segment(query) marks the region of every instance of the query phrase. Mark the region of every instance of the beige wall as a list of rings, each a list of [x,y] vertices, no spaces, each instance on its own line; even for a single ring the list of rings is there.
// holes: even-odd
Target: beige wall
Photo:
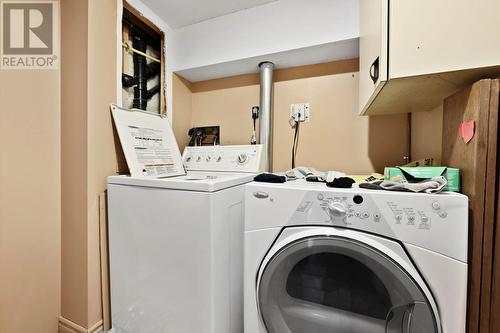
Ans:
[[[191,127],[196,126],[203,126],[220,125],[221,137],[221,144],[231,145],[238,144],[248,144],[250,140],[252,128],[251,116],[251,107],[255,105],[259,105],[259,86],[254,85],[235,88],[225,89],[196,93],[192,94],[192,108]],[[174,108],[174,116],[176,112]]]
[[[98,200],[105,187],[106,176],[115,173],[116,162],[109,107],[109,103],[115,100],[116,74],[116,1],[81,0],[61,2],[61,71],[0,71],[0,138],[3,143],[0,161],[0,260],[2,264],[0,290],[0,332],[58,332],[58,316],[66,318],[76,330],[98,327],[101,319],[99,251],[99,219]]]
[[[87,208],[88,214],[88,279],[89,283],[88,304],[88,328],[102,319],[99,235],[99,197],[106,189],[107,177],[116,174],[117,166],[116,155],[110,104],[116,102],[117,98],[116,87],[117,69],[116,48],[117,35],[116,30],[117,5],[115,1],[89,0],[89,16],[88,25],[89,29],[88,70],[88,138],[88,190],[87,194],[88,204]]]
[[[60,115],[59,96],[60,70],[0,70],[0,140],[1,144],[0,163],[0,332],[44,332],[57,332],[57,321],[60,311],[60,208]]]
[[[358,98],[358,73],[345,73],[341,74],[305,79],[280,82],[275,84],[274,155],[274,169],[281,171],[291,168],[291,149],[293,138],[293,131],[288,123],[290,104],[300,102],[309,102],[311,109],[311,122],[301,124],[296,165],[312,166],[320,170],[336,170],[345,172],[349,174],[365,174],[375,171],[382,172],[385,165],[400,164],[407,148],[406,115],[384,116],[374,118],[358,116],[356,111]],[[376,136],[384,138],[383,142],[378,141]]]
[[[188,144],[189,140],[187,133],[191,127],[192,111],[192,95],[187,83],[175,74],[173,76],[173,94],[172,107],[174,111],[172,119],[174,133],[181,151]]]
[[[291,103],[309,102],[311,107],[311,122],[301,124],[299,146],[297,156],[297,165],[312,166],[321,170],[339,170],[352,174],[382,172],[385,165],[401,164],[407,149],[407,134],[406,115],[367,117],[357,117],[358,83],[357,72],[344,73],[275,82],[274,87],[274,171],[282,171],[291,168],[291,149],[293,138],[293,131],[288,122]],[[178,81],[174,86],[174,113],[173,122],[178,141],[185,142],[185,129],[194,126],[221,125],[221,144],[249,144],[252,126],[250,115],[251,106],[259,104],[259,85],[251,85],[192,93],[190,110],[189,102],[183,102],[180,108],[175,100],[179,98],[186,101],[189,87]],[[182,125],[177,121],[182,118]],[[185,121],[190,117],[190,122]]]
[[[117,166],[115,147],[109,103],[116,102],[116,20],[117,14],[116,1],[82,0],[64,2],[62,7],[63,49],[62,84],[62,189],[63,193],[62,220],[62,323],[82,330],[100,326],[102,317],[99,233],[99,196],[106,190],[106,177],[115,174]]]
[[[88,106],[87,97],[87,70],[88,66],[87,55],[88,34],[87,32],[88,4],[86,0],[80,1],[63,1],[61,5],[62,49],[61,80],[61,106],[62,120],[61,124],[62,140],[61,144],[62,162],[61,178],[62,184],[62,291],[62,310],[61,315],[79,325],[85,325],[87,321],[86,299],[88,291],[87,267],[86,263],[87,239],[87,199],[85,191],[87,182],[87,145],[86,134],[88,123],[86,112]]]
[[[443,112],[443,106],[442,104],[431,111],[427,112],[417,112],[412,114],[412,159],[417,160],[427,158],[434,158],[435,162],[438,166],[441,162],[442,138]]]

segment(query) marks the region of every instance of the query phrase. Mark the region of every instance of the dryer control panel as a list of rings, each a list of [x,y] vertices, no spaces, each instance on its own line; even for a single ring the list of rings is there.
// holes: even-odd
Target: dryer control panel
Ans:
[[[259,183],[246,184],[246,214],[250,222],[245,224],[246,231],[275,227],[317,225],[323,225],[354,229],[412,244],[466,262],[467,258],[468,223],[468,200],[466,196],[456,193],[429,194],[370,190],[353,187],[352,189],[341,189],[327,188],[324,184],[296,181],[278,185]]]
[[[316,196],[320,206],[332,222],[339,222],[348,226],[361,224],[362,226],[367,227],[366,223],[372,221],[376,223],[383,222],[389,226],[393,224],[424,230],[431,230],[431,220],[438,218],[445,220],[448,214],[444,206],[443,208],[438,199],[434,198],[431,202],[413,201],[406,202],[406,200],[394,200],[390,196],[388,200],[378,202],[369,195],[355,194],[329,195],[329,193],[320,193]]]
[[[263,153],[263,145],[218,145],[214,146],[189,146],[185,148],[183,155],[183,160],[186,170],[191,171],[216,171],[233,172],[256,173],[263,171],[262,155]]]

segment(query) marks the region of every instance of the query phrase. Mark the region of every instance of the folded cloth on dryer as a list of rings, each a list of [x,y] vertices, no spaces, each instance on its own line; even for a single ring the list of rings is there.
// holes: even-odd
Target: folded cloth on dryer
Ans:
[[[306,181],[319,182],[330,182],[337,178],[346,176],[343,172],[333,171],[327,171],[325,172],[319,171],[313,168],[307,167],[298,167],[293,169],[289,170],[285,173],[288,180],[292,180],[299,179],[306,179]]]
[[[353,183],[355,183],[355,182],[352,178],[346,177],[339,177],[341,178],[337,178],[330,182],[325,183],[328,187],[339,188],[351,188]]]
[[[284,176],[277,175],[270,173],[263,173],[254,177],[254,181],[258,182],[277,183],[282,183],[286,182],[286,177]]]
[[[446,178],[442,176],[440,176],[415,183],[410,183],[404,180],[398,181],[390,181],[386,180],[382,181],[376,181],[369,183],[363,183],[358,186],[362,188],[380,190],[401,191],[412,192],[437,193],[441,192],[447,184]]]

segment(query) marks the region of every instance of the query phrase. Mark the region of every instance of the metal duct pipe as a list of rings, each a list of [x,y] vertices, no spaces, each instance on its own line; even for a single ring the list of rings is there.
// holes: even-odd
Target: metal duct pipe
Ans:
[[[264,145],[264,171],[268,172],[272,172],[273,150],[273,74],[274,64],[271,62],[263,62],[259,64],[260,72],[260,124],[259,143]]]

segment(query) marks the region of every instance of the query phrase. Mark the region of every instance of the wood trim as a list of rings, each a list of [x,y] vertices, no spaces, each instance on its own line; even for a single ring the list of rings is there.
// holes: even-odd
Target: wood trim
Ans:
[[[489,333],[500,333],[500,264],[500,195],[498,195],[500,192],[500,182],[497,182],[497,195],[495,235],[494,246],[494,250],[492,259],[493,263],[492,274],[491,300],[490,315],[490,322]],[[497,177],[500,177],[500,165],[497,171]]]
[[[98,322],[91,327],[87,329],[61,316],[60,318],[59,316],[59,333],[98,333],[103,332],[102,320]]]
[[[165,79],[166,65],[166,53],[165,38],[165,34],[162,32],[160,32],[161,38],[161,45],[160,49],[161,55],[160,59],[161,63],[160,76],[160,94],[159,98],[160,104],[160,114],[167,116],[167,105],[166,103],[167,101],[167,96]]]
[[[479,81],[447,98],[443,101],[443,134],[442,157],[443,165],[453,166],[461,169],[462,181],[462,192],[469,197],[469,254],[468,259],[469,267],[467,325],[467,333],[478,333],[481,316],[481,294],[482,272],[484,225],[487,176],[489,125],[489,114],[491,79]],[[476,120],[476,131],[472,140],[466,145],[459,136],[457,130],[461,121]]]
[[[485,112],[489,106],[490,92],[490,80],[482,80],[472,86],[478,85],[479,102],[478,119],[477,124],[483,125],[475,130],[479,140],[477,155],[474,163],[478,171],[474,180],[474,195],[470,207],[472,211],[470,225],[471,229],[470,234],[470,238],[472,242],[470,250],[469,268],[470,272],[469,290],[468,313],[469,317],[468,328],[468,333],[479,332],[481,316],[481,295],[483,246],[484,228],[485,190],[487,185],[486,178],[487,174],[486,169],[487,160],[486,151],[488,136],[487,132],[488,128],[484,125],[488,123],[488,114]]]
[[[491,299],[491,290],[493,243],[493,236],[495,225],[494,219],[495,215],[496,193],[497,150],[498,108],[498,92],[499,84],[498,80],[491,80],[489,95],[488,115],[489,119],[488,124],[488,131],[486,175],[487,182],[485,190],[485,203],[483,224],[483,240],[481,276],[481,292],[479,332],[489,332]]]
[[[164,32],[159,28],[154,24],[154,23],[144,16],[141,12],[131,5],[126,1],[123,1],[123,8],[124,8],[130,12],[139,19],[150,28],[158,33],[162,34]]]
[[[275,82],[285,81],[306,78],[347,73],[355,72],[359,72],[359,58],[342,60],[310,65],[301,66],[282,69],[277,69],[274,74]]]
[[[104,330],[111,330],[111,306],[110,295],[109,272],[109,259],[108,236],[107,204],[107,192],[104,192],[99,195],[99,216],[100,238],[101,281],[102,313],[103,318],[102,325]]]
[[[491,259],[492,263],[492,272],[490,301],[490,320],[489,333],[500,333],[500,259],[500,187],[500,166],[497,152],[497,169],[496,200],[495,223],[493,232],[494,236],[493,243],[493,250]],[[496,94],[497,99],[500,93],[500,87],[497,86],[498,90],[492,90],[492,94]],[[497,131],[499,131],[499,125],[497,122]],[[496,108],[499,108],[498,104]]]
[[[255,74],[247,74],[215,79],[195,82],[191,82],[185,79],[183,80],[189,82],[188,86],[193,93],[203,92],[224,89],[234,88],[254,85],[258,85],[260,80],[259,74],[253,73]]]
[[[355,72],[359,72],[359,59],[353,59],[341,60],[317,64],[300,66],[288,68],[278,69],[274,70],[274,82],[284,81],[323,76]],[[232,88],[254,85],[259,84],[260,78],[259,73],[246,74],[196,82],[191,82],[177,73],[176,74],[193,93]]]
[[[124,50],[122,46],[120,44],[122,63],[122,73],[130,74],[131,71],[129,67],[128,56],[128,52],[124,52]],[[129,39],[129,28],[126,26],[122,26],[122,41],[128,41]]]
[[[88,333],[98,333],[103,332],[103,324],[102,320],[101,320],[88,329]]]

